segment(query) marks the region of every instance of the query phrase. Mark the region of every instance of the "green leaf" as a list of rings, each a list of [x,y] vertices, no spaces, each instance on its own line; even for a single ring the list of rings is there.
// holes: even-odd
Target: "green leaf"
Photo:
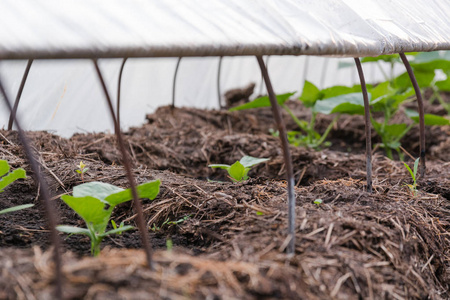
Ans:
[[[256,98],[256,99],[252,101],[233,108],[229,109],[229,111],[234,111],[241,110],[258,108],[265,107],[270,107],[271,105],[270,100],[268,96],[264,96],[262,97]],[[279,105],[283,105],[288,99],[296,93],[285,93],[287,94],[276,95],[277,101]]]
[[[448,75],[446,80],[438,81],[435,84],[438,88],[441,91],[450,92],[450,75],[449,77]]]
[[[419,87],[423,88],[424,87],[429,87],[435,76],[435,74],[434,70],[431,71],[415,70],[414,73],[416,79],[418,83]],[[394,79],[394,86],[397,88],[401,89],[405,89],[409,87],[413,87],[409,76],[407,72],[405,72]]]
[[[267,158],[257,158],[249,156],[244,156],[244,158],[243,156],[239,162],[246,168],[249,168],[261,163],[265,162],[271,159]]]
[[[77,198],[80,197],[91,196],[103,201],[110,195],[123,191],[123,189],[111,184],[100,182],[90,182],[88,183],[84,183],[74,187],[73,192],[73,196]]]
[[[237,160],[228,170],[228,174],[229,172],[230,177],[237,181],[241,181],[243,178],[246,172],[245,167],[238,161]]]
[[[450,125],[450,120],[444,117],[432,114],[425,114],[424,117],[425,125],[428,126],[438,125],[439,126]],[[419,123],[419,116],[418,112],[415,111],[410,109],[405,109],[405,114],[414,121],[414,122]]]
[[[87,229],[86,228],[82,228],[71,226],[63,225],[56,226],[56,228],[59,231],[70,234],[82,234],[86,235],[91,236],[91,232]]]
[[[411,63],[411,65],[416,72],[416,70],[425,71],[433,71],[437,69],[447,70],[450,69],[450,51],[437,51],[433,52],[425,52],[417,54],[414,59]]]
[[[320,91],[322,95],[321,99],[325,99],[334,97],[347,94],[354,93],[358,92],[361,93],[361,87],[360,85],[356,85],[352,87],[344,86],[334,86],[324,89]]]
[[[394,94],[396,90],[392,88],[389,81],[387,81],[379,84],[375,87],[371,89],[370,88],[370,93],[372,96],[373,101],[375,101],[380,98],[385,96]]]
[[[111,205],[91,196],[81,197],[75,197],[68,195],[64,195],[60,198],[70,207],[87,223],[91,223],[98,229],[106,226],[108,222],[113,208]]]
[[[390,55],[382,55],[375,57],[365,57],[361,59],[361,63],[374,62],[378,61],[391,62],[398,62],[399,60],[399,55],[397,54],[392,54]]]
[[[26,173],[24,169],[20,168],[14,170],[8,174],[4,176],[0,179],[0,192],[7,186],[18,179],[22,178],[22,179],[26,178]]]
[[[32,207],[35,205],[33,204],[23,204],[25,205],[20,205],[16,206],[1,210],[0,213],[0,214],[4,214],[17,211],[20,210]]]
[[[314,111],[319,112],[324,114],[341,113],[353,114],[357,114],[364,115],[364,106],[363,97],[361,93],[350,93],[352,94],[347,94],[323,100],[317,101],[313,109]]]
[[[415,180],[415,176],[413,172],[409,166],[407,165],[409,164],[404,163],[405,166],[409,172],[413,180],[414,182]]]
[[[102,234],[99,234],[99,237],[103,238],[104,237],[113,234],[119,234],[125,231],[127,231],[133,229],[134,229],[134,227],[129,225],[125,225],[127,226],[120,227],[106,232]]]
[[[318,100],[322,98],[322,94],[321,94],[319,89],[312,83],[306,80],[305,81],[302,93],[300,97],[299,98],[303,103],[306,107],[310,107],[314,106],[315,102]]]
[[[114,229],[117,229],[118,228],[114,220],[111,220],[111,223]]]
[[[5,160],[0,160],[0,177],[8,173],[10,169],[10,167],[7,161]]]
[[[144,198],[154,200],[159,193],[160,181],[159,179],[153,181],[144,183],[137,186],[137,192],[139,198]],[[116,206],[116,205],[133,199],[132,193],[130,188],[111,195],[104,199],[112,206]]]
[[[415,94],[414,90],[411,88],[407,88],[405,91],[400,93],[399,90],[392,90],[393,92],[380,97],[370,102],[374,112],[382,111],[384,112],[386,111],[390,111],[391,115],[398,109],[399,105],[407,99]]]

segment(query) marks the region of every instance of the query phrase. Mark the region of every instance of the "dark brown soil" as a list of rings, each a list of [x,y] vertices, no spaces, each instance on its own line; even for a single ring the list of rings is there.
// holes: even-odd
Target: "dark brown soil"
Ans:
[[[133,171],[139,183],[159,178],[162,182],[161,191],[155,201],[143,200],[147,224],[155,253],[155,271],[147,270],[138,231],[131,231],[105,239],[102,245],[106,247],[98,258],[89,257],[90,242],[85,236],[63,236],[65,296],[75,299],[236,299],[450,299],[450,127],[427,127],[428,168],[426,178],[419,181],[418,194],[414,196],[405,184],[411,184],[411,179],[402,162],[388,160],[379,149],[374,154],[374,194],[365,193],[364,123],[360,116],[343,116],[330,134],[331,148],[321,151],[291,147],[295,171],[297,203],[296,252],[294,256],[286,256],[286,189],[284,165],[278,139],[267,133],[274,126],[270,109],[235,113],[162,107],[148,117],[148,124],[126,131],[126,143],[133,161]],[[16,182],[0,194],[0,209],[26,203],[37,203],[33,208],[0,216],[0,299],[51,299],[53,274],[48,230],[39,196],[39,189],[30,177]],[[127,183],[113,135],[105,134],[84,134],[65,139],[43,132],[29,132],[39,156],[39,160],[51,188],[52,200],[59,214],[59,223],[84,226],[83,221],[58,198],[82,182],[75,170],[81,159],[89,168],[84,181],[101,181],[125,187]],[[269,162],[251,169],[249,181],[232,184],[223,170],[212,170],[206,166],[211,163],[233,163],[244,155],[270,158]],[[15,167],[24,167],[32,176],[15,132],[0,131],[0,159],[6,159]],[[115,208],[113,220],[133,225],[135,216],[128,202]],[[418,131],[415,127],[402,141],[403,147],[415,157],[418,152]],[[292,102],[291,107],[300,118],[307,118],[306,109]],[[326,127],[331,118],[325,116],[318,120],[319,132]],[[177,225],[162,225],[168,219],[173,221],[189,217]],[[173,251],[166,251],[167,240],[173,241]],[[295,129],[295,125],[286,118],[288,128]],[[324,200],[320,207],[313,203],[316,199]]]

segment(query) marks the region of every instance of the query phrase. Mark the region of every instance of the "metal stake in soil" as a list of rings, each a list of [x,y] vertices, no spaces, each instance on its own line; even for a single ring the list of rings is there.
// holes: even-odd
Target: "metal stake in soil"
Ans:
[[[418,103],[419,121],[420,146],[420,162],[419,173],[421,178],[424,178],[426,170],[425,153],[425,131],[424,110],[423,99],[421,93],[418,83],[416,79],[413,71],[404,53],[399,53],[402,60],[404,64],[411,81],[414,88]]]
[[[116,109],[117,121],[120,126],[120,108],[121,90],[121,85],[123,72],[125,64],[128,58],[124,58],[122,63],[121,66],[118,79],[118,83],[117,102],[117,107]]]
[[[261,81],[259,95],[262,95],[263,91],[264,83],[264,79],[262,75],[261,77]],[[265,63],[265,67],[268,71],[269,62],[270,58],[270,55],[267,55],[266,58]]]
[[[54,254],[53,258],[55,266],[55,299],[63,299],[62,288],[63,275],[62,270],[62,261],[60,251],[60,240],[56,229],[57,221],[57,213],[50,202],[49,187],[40,170],[39,165],[33,154],[32,148],[28,139],[24,133],[17,117],[14,113],[1,81],[0,82],[0,92],[3,96],[4,101],[10,111],[17,128],[18,134],[34,175],[34,179],[38,186],[40,186],[40,198],[43,203],[44,208],[50,232],[50,236],[51,242],[54,248]],[[22,84],[26,83],[23,79]],[[30,60],[28,65],[31,66]],[[21,85],[21,89],[23,89],[23,85]]]
[[[15,118],[18,107],[23,90],[33,61],[32,59],[29,59],[26,68],[24,72],[20,86],[11,112],[8,124],[8,131],[12,130],[13,123]]]
[[[365,126],[366,142],[366,161],[367,191],[371,193],[372,191],[372,156],[371,133],[370,109],[368,94],[366,85],[363,70],[359,58],[354,58],[358,72],[360,80],[362,91],[364,103]]]
[[[288,191],[288,233],[291,238],[287,248],[287,254],[294,254],[295,250],[295,201],[294,180],[293,165],[288,142],[286,129],[276,98],[268,73],[263,60],[261,56],[256,56],[261,70],[262,76],[265,82],[271,104],[273,114],[280,134],[279,135],[281,142],[287,175]]]
[[[179,67],[182,57],[179,57],[177,61],[177,62],[173,79],[172,96],[172,108],[175,108],[175,100],[176,84],[177,76],[179,68]]]
[[[105,83],[101,72],[98,65],[97,60],[94,59],[93,61],[97,74],[102,86],[107,102],[114,125],[115,131],[116,136],[120,151],[122,155],[123,163],[125,170],[127,178],[129,182],[133,198],[133,205],[137,215],[137,223],[139,231],[140,231],[141,239],[147,259],[148,267],[152,269],[153,268],[152,261],[152,251],[148,234],[146,226],[144,220],[142,207],[139,199],[134,178],[132,174],[131,165],[123,140],[122,135],[119,124],[115,116],[111,100]]]

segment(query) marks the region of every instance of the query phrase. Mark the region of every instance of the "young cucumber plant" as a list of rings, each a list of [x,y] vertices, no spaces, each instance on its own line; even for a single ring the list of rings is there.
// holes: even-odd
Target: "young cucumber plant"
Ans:
[[[0,160],[0,193],[3,192],[6,187],[18,179],[22,179],[26,178],[26,173],[24,169],[23,168],[19,168],[14,170],[10,172],[10,168],[9,163],[5,160]]]
[[[0,160],[0,193],[3,192],[6,187],[18,179],[22,179],[26,178],[26,173],[23,168],[19,168],[14,170],[10,172],[10,168],[9,163],[5,160]],[[34,206],[34,204],[23,204],[25,205],[20,205],[1,210],[0,209],[0,214],[4,214],[24,209]]]
[[[398,123],[393,125],[392,119],[399,111],[401,104],[413,98],[414,94],[408,73],[405,72],[394,78],[394,67],[398,64],[402,64],[398,54],[392,55],[384,55],[377,57],[368,57],[361,60],[362,63],[377,63],[380,68],[385,75],[386,81],[379,84],[375,87],[367,87],[372,96],[371,105],[372,112],[383,114],[383,119],[379,122],[372,118],[371,121],[373,127],[381,139],[380,147],[385,149],[387,157],[393,159],[393,151],[397,151],[401,160],[403,160],[403,154],[400,141],[405,135],[415,124]],[[450,51],[439,52],[419,53],[407,53],[411,58],[411,66],[413,70],[420,89],[431,88],[433,95],[430,100],[438,99],[441,105],[449,112],[450,110],[450,105],[443,100],[438,91],[450,91]],[[450,124],[448,119],[443,117],[430,114],[425,114],[425,125],[446,125]],[[410,118],[416,123],[418,123],[418,114],[410,110],[405,110],[406,116]],[[390,63],[390,75],[385,74],[380,62]],[[440,70],[447,76],[446,80],[439,80],[436,70]],[[342,63],[340,67],[344,67],[353,66],[353,64]],[[363,114],[363,105],[361,102],[359,114]]]
[[[415,197],[415,195],[417,195],[417,174],[419,162],[420,158],[417,158],[414,163],[413,171],[405,162],[404,164],[406,168],[409,172],[413,180],[413,184],[411,185],[407,185]]]
[[[375,87],[367,85],[370,101],[371,111],[377,113],[382,114],[382,118],[381,122],[377,121],[371,114],[371,123],[381,140],[380,147],[385,149],[387,156],[393,160],[393,151],[397,151],[401,160],[403,158],[403,154],[400,141],[405,135],[419,120],[418,113],[414,111],[405,109],[404,114],[414,122],[410,124],[402,123],[392,124],[392,120],[395,115],[400,112],[401,105],[413,96],[414,92],[407,81],[404,73],[398,77],[393,79],[394,84],[388,81],[379,84]],[[360,90],[360,86],[348,87],[350,88],[340,87],[342,93],[339,97],[326,98],[315,103],[314,109],[326,114],[338,113],[342,113],[364,115],[364,107],[363,100],[360,92],[355,94],[355,90]],[[425,114],[425,125],[429,126],[436,125],[449,125],[450,121],[444,117],[431,114]],[[425,86],[429,83],[430,77],[424,73],[417,72],[416,76],[420,86]]]
[[[231,179],[235,182],[243,181],[248,179],[248,173],[252,167],[258,164],[265,162],[269,160],[268,158],[257,158],[249,156],[244,156],[238,161],[231,165],[221,164],[212,164],[207,167],[218,168],[227,170],[228,173]]]
[[[299,119],[285,103],[296,93],[287,93],[276,96],[279,105],[288,113],[299,128],[300,131],[288,131],[287,136],[290,144],[312,148],[317,150],[324,146],[329,146],[330,144],[326,139],[330,131],[339,118],[341,113],[354,114],[353,102],[362,103],[362,96],[360,92],[360,87],[356,86],[352,87],[336,86],[327,89],[319,90],[315,85],[308,81],[305,82],[302,93],[299,99],[306,107],[311,109],[311,116],[309,122]],[[315,124],[318,113],[325,114],[337,113],[322,135],[315,130]],[[266,107],[271,105],[268,97],[264,96],[245,104],[229,109],[232,111]],[[322,100],[327,99],[326,105],[321,105]],[[278,135],[277,131],[274,135]]]
[[[114,229],[109,231],[105,231],[110,219],[112,211],[116,205],[133,199],[131,189],[123,189],[110,184],[99,182],[91,182],[75,186],[73,190],[73,196],[68,195],[64,195],[60,198],[70,207],[85,221],[87,228],[83,228],[61,225],[56,227],[58,230],[69,234],[80,234],[87,235],[91,240],[91,254],[96,257],[100,252],[100,243],[104,237],[113,234],[117,234],[133,228],[132,226],[122,224],[118,227],[113,225]],[[156,180],[136,186],[139,198],[146,198],[152,200],[159,194],[160,180]]]
[[[89,169],[90,168],[86,167],[86,163],[85,165],[81,160],[78,166],[78,170],[77,168],[76,171],[79,175],[80,173],[81,181],[85,182],[84,181],[84,175]]]

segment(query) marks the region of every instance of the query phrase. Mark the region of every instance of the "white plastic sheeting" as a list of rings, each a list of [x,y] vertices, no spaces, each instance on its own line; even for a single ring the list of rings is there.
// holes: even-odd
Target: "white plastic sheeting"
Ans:
[[[11,100],[15,98],[26,63],[22,61],[6,61],[10,59],[48,58],[81,58],[211,56],[265,55],[271,54],[300,55],[371,56],[402,51],[426,51],[450,48],[450,23],[446,20],[450,9],[450,1],[432,0],[361,1],[355,0],[302,1],[286,0],[192,0],[188,1],[162,0],[153,1],[135,0],[122,1],[80,0],[3,0],[0,4],[0,60],[0,74]],[[77,131],[97,131],[112,130],[103,95],[91,62],[87,60],[36,60],[31,69],[18,111],[25,129],[40,130],[52,130],[66,137]],[[145,115],[157,107],[172,102],[172,81],[176,58],[148,58],[144,59],[130,59],[125,67],[122,90],[122,120],[125,128],[143,123]],[[204,58],[183,58],[177,82],[176,102],[180,106],[217,107],[216,81],[218,57]],[[301,91],[304,73],[305,57],[273,56],[269,64],[269,71],[277,93]],[[221,79],[221,91],[244,86],[250,82],[257,82],[256,93],[261,91],[259,70],[254,57],[224,57]],[[324,76],[324,58],[310,58],[306,77],[318,85],[347,84],[356,83],[355,70],[337,70],[337,59],[330,59]],[[118,71],[121,60],[100,60],[112,97],[116,97]],[[6,126],[8,117],[5,106],[0,101],[0,127]],[[372,70],[364,65],[369,81],[375,81]]]
[[[444,50],[450,48],[450,24],[448,20],[450,0],[329,0],[325,1],[309,0],[161,0],[154,1],[132,0],[30,0],[26,1],[2,0],[0,12],[0,59],[23,58],[126,57],[210,56],[263,55],[315,55],[370,56],[398,52]]]
[[[28,130],[47,130],[66,137],[71,136],[74,132],[113,131],[112,125],[103,93],[90,60],[38,60],[33,62],[22,96],[18,112],[23,127]],[[138,126],[145,122],[145,115],[154,111],[158,106],[171,104],[172,98],[172,82],[177,58],[158,58],[142,59],[128,59],[123,73],[121,99],[122,99],[121,114],[122,127],[126,129],[132,126]],[[353,64],[353,59],[342,59],[314,57],[271,56],[268,65],[269,72],[276,92],[281,93],[301,91],[305,77],[320,87],[325,87],[338,84],[349,85],[359,82],[355,68],[338,69],[339,61],[346,61]],[[207,58],[183,58],[180,65],[176,85],[176,106],[208,108],[218,108],[217,89],[217,73],[219,57]],[[230,89],[244,86],[252,82],[256,83],[254,96],[260,93],[265,93],[265,87],[261,85],[261,75],[256,59],[252,57],[224,57],[222,62],[221,83],[222,94]],[[0,74],[10,99],[15,99],[27,61],[0,61]],[[100,66],[103,72],[114,103],[116,98],[118,75],[122,59],[100,60]],[[368,82],[378,82],[384,79],[376,64],[363,64]],[[9,114],[4,103],[0,100],[0,128],[6,128],[8,122]],[[399,65],[396,73],[405,72],[403,67]],[[385,65],[387,73],[389,66]]]

